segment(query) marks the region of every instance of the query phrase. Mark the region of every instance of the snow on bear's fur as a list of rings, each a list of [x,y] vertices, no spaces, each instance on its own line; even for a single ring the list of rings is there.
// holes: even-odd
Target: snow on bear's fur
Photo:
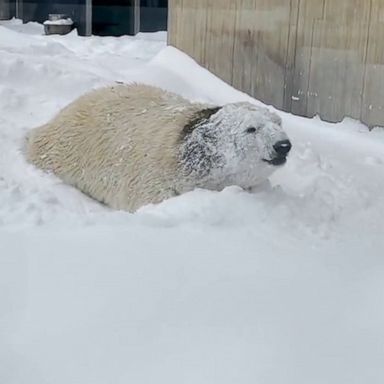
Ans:
[[[215,190],[220,190],[229,185],[237,185],[247,189],[264,181],[282,161],[274,161],[277,157],[273,144],[288,139],[281,127],[281,118],[265,109],[248,103],[227,104],[221,107],[192,103],[175,94],[147,85],[133,84],[129,85],[118,85],[94,91],[81,97],[65,108],[49,123],[31,131],[27,138],[26,149],[27,159],[38,167],[54,173],[65,182],[78,188],[86,194],[115,209],[133,211],[146,204],[155,203],[198,187]]]

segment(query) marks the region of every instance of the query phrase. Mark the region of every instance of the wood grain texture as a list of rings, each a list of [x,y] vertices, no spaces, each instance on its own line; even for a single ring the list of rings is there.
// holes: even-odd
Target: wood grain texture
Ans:
[[[186,52],[204,66],[227,82],[257,98],[280,109],[304,116],[311,117],[318,114],[324,120],[336,122],[347,116],[360,119],[369,126],[384,125],[384,15],[384,0],[173,0],[169,0],[169,43]]]

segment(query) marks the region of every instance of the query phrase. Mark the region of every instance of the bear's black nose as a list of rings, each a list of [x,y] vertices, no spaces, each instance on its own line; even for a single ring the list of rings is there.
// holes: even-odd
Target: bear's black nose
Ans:
[[[284,157],[288,154],[292,147],[291,142],[288,140],[281,140],[283,141],[279,141],[273,145],[273,147],[276,152],[279,156],[280,157]]]

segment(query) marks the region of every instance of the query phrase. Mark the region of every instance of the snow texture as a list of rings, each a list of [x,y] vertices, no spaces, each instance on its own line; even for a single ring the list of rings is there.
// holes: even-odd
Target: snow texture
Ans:
[[[49,20],[44,21],[43,25],[73,25],[73,22],[71,18],[63,18],[65,19]]]
[[[43,25],[32,23],[24,25],[15,20],[0,25],[0,384],[147,384],[151,383],[182,384],[382,384],[384,380],[384,133],[380,128],[369,132],[365,126],[348,119],[337,125],[297,117],[279,112],[294,147],[287,164],[271,177],[270,183],[248,194],[235,185],[220,192],[197,190],[153,206],[147,206],[133,214],[108,210],[54,177],[27,164],[22,154],[23,137],[31,129],[48,121],[63,107],[86,91],[119,81],[148,83],[176,92],[191,100],[217,104],[242,101],[258,102],[228,86],[178,50],[165,46],[165,33],[141,34],[136,37],[79,38],[75,31],[65,36],[43,36]]]

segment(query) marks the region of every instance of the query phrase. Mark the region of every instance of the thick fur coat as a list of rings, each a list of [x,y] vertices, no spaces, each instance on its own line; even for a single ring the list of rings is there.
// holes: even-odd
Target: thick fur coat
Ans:
[[[220,123],[229,112],[221,112],[221,107],[214,108],[207,105],[192,103],[175,94],[167,92],[155,87],[139,84],[132,85],[119,85],[94,91],[83,96],[65,108],[49,123],[31,131],[27,138],[26,149],[27,159],[41,169],[54,173],[65,182],[78,188],[86,194],[115,209],[134,211],[147,203],[157,203],[165,199],[199,187],[214,189],[220,189],[228,185],[237,183],[236,178],[223,176],[222,171],[231,160],[240,156],[232,153],[233,140],[230,132],[220,132]],[[250,178],[243,187],[251,186],[269,175],[273,167],[259,161],[260,169],[254,169],[256,163],[238,168],[232,166],[225,172],[240,173],[244,171],[244,177]],[[281,125],[280,118],[263,109],[263,119],[277,127]],[[281,128],[272,130],[272,142],[284,136]],[[228,138],[224,141],[217,138],[224,135]]]

